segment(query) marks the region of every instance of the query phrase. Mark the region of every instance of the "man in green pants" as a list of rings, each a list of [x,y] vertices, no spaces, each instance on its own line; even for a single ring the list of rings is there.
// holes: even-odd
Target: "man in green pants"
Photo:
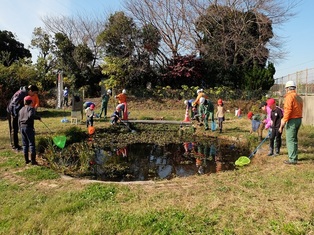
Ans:
[[[281,134],[285,125],[286,127],[286,144],[288,151],[288,160],[284,161],[285,164],[297,164],[298,158],[298,132],[302,122],[303,100],[296,92],[296,85],[294,81],[288,81],[285,86],[286,93],[284,103],[284,115],[281,120],[281,124],[279,130]]]
[[[214,122],[214,107],[212,103],[208,100],[203,97],[201,97],[200,100],[200,106],[199,108],[200,112],[200,116],[204,123],[205,129],[205,130],[209,130],[208,120],[210,117],[211,122]]]
[[[107,108],[109,99],[111,94],[111,90],[109,88],[102,96],[101,111],[99,115],[99,117],[100,119],[102,114],[104,111],[104,117],[106,120],[107,112]]]

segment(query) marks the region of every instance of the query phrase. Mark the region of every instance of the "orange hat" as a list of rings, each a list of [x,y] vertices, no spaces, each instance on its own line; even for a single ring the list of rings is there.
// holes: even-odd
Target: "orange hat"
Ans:
[[[276,103],[275,99],[271,98],[266,101],[267,105],[268,106],[272,106],[270,105],[276,104]]]
[[[220,105],[224,104],[223,103],[222,99],[218,99],[218,100],[217,104]]]
[[[247,115],[247,116],[250,120],[254,114],[252,114],[254,113],[250,111]]]

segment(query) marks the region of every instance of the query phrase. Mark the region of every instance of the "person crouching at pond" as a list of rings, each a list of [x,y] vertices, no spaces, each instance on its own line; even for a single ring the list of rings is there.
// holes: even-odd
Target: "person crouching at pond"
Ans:
[[[247,114],[247,118],[251,120],[251,126],[250,133],[257,132],[258,132],[258,135],[260,135],[260,131],[262,131],[262,129],[260,129],[261,124],[262,122],[260,114],[255,114],[251,111]]]
[[[90,101],[86,101],[83,105],[84,110],[85,109],[91,106],[92,105],[94,105],[95,108],[95,103],[94,103]]]
[[[118,104],[116,107],[115,111],[114,112],[111,116],[111,124],[113,125],[117,123],[119,119],[121,119],[122,116],[123,118],[125,107],[126,106],[122,103],[123,104]]]
[[[119,119],[119,113],[116,109],[114,112],[110,117],[110,121],[111,125],[115,125],[118,121]]]
[[[216,114],[218,121],[219,128],[219,132],[222,133],[223,123],[225,120],[225,113],[226,111],[224,107],[223,108],[223,103],[222,99],[219,99],[217,102],[217,110]]]
[[[211,120],[211,122],[214,122],[214,107],[212,103],[208,100],[203,97],[200,98],[200,102],[199,113],[202,121],[203,121],[205,128],[205,130],[209,130],[209,126],[208,123],[209,117]]]
[[[193,120],[198,119],[198,116],[194,116],[197,114],[197,108],[192,105],[194,101],[194,99],[189,99],[191,100],[186,100],[185,99],[184,104],[188,110],[190,110],[191,119]]]
[[[94,115],[94,110],[95,106],[96,105],[92,104],[90,106],[85,109],[86,117],[87,118],[86,123],[87,127],[88,127],[90,126],[88,125],[93,126],[93,120],[95,113]]]
[[[31,96],[26,96],[24,99],[24,106],[19,112],[18,122],[20,130],[22,137],[23,151],[26,165],[27,164],[31,162],[32,165],[38,165],[37,161],[36,160],[35,135],[34,124],[34,120],[41,120],[41,118],[40,117],[36,115],[36,111],[35,110],[31,105],[33,101]],[[31,160],[29,160],[29,155],[28,157],[29,150],[31,153]]]

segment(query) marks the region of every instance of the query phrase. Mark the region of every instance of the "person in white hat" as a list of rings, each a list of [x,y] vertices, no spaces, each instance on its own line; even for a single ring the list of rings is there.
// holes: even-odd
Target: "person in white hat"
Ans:
[[[284,106],[284,113],[279,130],[280,133],[282,133],[284,127],[286,127],[286,144],[288,152],[288,160],[284,161],[285,164],[297,164],[298,158],[298,139],[297,135],[302,122],[303,102],[302,98],[296,93],[296,85],[294,81],[288,81],[285,86],[286,93],[285,97]]]
[[[107,114],[107,108],[111,93],[111,91],[109,88],[102,96],[101,111],[99,115],[99,117],[100,119],[103,112],[104,112],[104,117],[106,120]]]

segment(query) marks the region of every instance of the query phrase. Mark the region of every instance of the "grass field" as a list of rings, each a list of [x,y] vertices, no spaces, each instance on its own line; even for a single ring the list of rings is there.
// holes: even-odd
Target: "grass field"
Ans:
[[[76,179],[60,175],[45,166],[25,166],[22,154],[13,152],[9,145],[8,123],[3,119],[0,124],[3,133],[0,138],[0,234],[301,234],[314,234],[314,126],[302,126],[299,135],[299,165],[286,165],[282,162],[287,159],[287,151],[284,142],[280,157],[267,157],[268,148],[266,143],[256,154],[249,165],[236,170],[207,175],[197,175],[185,178],[145,182],[121,183],[100,182],[81,179]],[[138,119],[146,117],[182,120],[185,112],[180,105],[182,101],[171,103],[147,101],[145,105],[141,102],[130,102],[129,109],[131,113],[130,118]],[[196,134],[206,136],[214,135],[232,141],[236,139],[251,139],[258,138],[253,134],[249,135],[250,122],[245,118],[235,118],[230,112],[226,120],[223,134],[207,132],[198,127]],[[52,134],[40,121],[35,124],[37,136],[47,136],[60,133],[72,124],[59,122],[65,116],[69,117],[70,111],[42,109],[38,112],[44,114],[43,120],[53,132]],[[95,120],[96,129],[109,127],[109,122]],[[113,104],[109,104],[109,115],[113,109]],[[86,128],[84,123],[78,127]]]

